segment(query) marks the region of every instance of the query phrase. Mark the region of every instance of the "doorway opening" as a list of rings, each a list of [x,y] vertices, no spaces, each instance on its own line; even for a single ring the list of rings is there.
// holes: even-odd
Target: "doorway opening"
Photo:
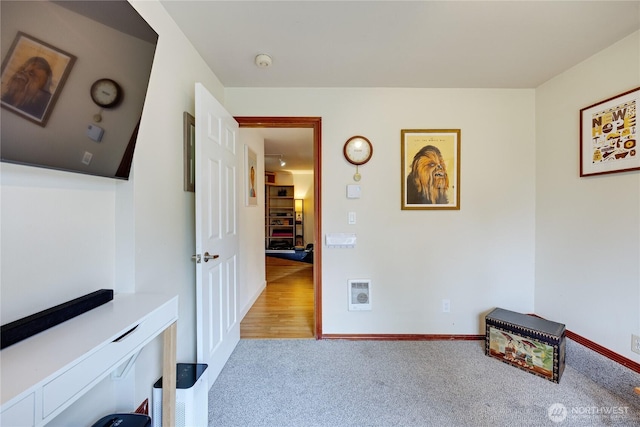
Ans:
[[[313,236],[304,240],[312,244],[313,252],[312,272],[313,300],[313,335],[316,339],[320,339],[322,335],[322,314],[321,310],[322,304],[322,287],[321,274],[322,256],[321,245],[317,244],[321,237],[321,156],[321,117],[234,117],[241,128],[311,128],[313,133],[313,218]],[[266,267],[269,271],[269,263],[273,264],[274,268],[278,268],[278,264],[286,263],[286,260],[270,260]],[[303,268],[298,268],[296,272],[305,275]]]

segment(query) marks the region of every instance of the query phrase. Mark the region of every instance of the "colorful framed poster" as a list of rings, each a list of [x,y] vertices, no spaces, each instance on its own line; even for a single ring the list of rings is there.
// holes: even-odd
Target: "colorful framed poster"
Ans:
[[[460,129],[437,129],[435,130],[401,130],[401,180],[402,190],[401,210],[460,210],[460,156],[461,134]]]
[[[19,31],[2,63],[1,86],[1,106],[43,127],[45,126],[75,61],[76,57],[53,46]]]
[[[640,154],[637,147],[638,139],[637,109],[640,102],[640,86],[611,98],[604,100],[580,110],[580,177],[629,171],[640,170]]]

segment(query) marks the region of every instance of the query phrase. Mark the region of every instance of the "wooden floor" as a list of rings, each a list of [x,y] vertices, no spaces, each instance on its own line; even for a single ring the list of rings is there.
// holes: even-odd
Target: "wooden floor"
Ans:
[[[313,264],[276,258],[266,256],[266,274],[267,284],[266,288],[258,298],[241,323],[241,338],[313,338],[314,317]]]

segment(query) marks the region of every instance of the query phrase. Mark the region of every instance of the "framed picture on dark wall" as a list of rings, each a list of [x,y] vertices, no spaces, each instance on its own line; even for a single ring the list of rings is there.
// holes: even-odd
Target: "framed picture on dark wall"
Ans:
[[[406,210],[460,210],[460,155],[461,133],[460,129],[431,129],[427,130],[401,130],[401,178],[402,192],[401,209]]]
[[[77,57],[19,31],[2,63],[1,86],[2,90],[1,101],[1,106],[41,126],[45,126]]]
[[[638,125],[637,118],[640,101],[640,87],[639,87],[596,103],[580,110],[580,177],[629,171],[640,170],[640,153],[638,149]]]

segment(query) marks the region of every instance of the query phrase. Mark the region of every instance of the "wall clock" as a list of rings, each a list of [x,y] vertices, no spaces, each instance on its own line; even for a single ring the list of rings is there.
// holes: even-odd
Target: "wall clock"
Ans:
[[[94,82],[90,89],[91,98],[95,104],[103,108],[112,108],[120,102],[122,98],[122,90],[119,84],[111,79],[103,78]]]
[[[343,148],[343,153],[347,161],[352,164],[356,165],[356,172],[353,178],[356,182],[362,178],[358,171],[358,166],[365,164],[371,159],[373,152],[373,148],[371,142],[366,137],[360,136],[353,136],[346,141]]]
[[[368,162],[372,156],[373,148],[371,142],[366,138],[362,136],[353,136],[346,141],[343,151],[346,160],[355,165],[362,165]]]

